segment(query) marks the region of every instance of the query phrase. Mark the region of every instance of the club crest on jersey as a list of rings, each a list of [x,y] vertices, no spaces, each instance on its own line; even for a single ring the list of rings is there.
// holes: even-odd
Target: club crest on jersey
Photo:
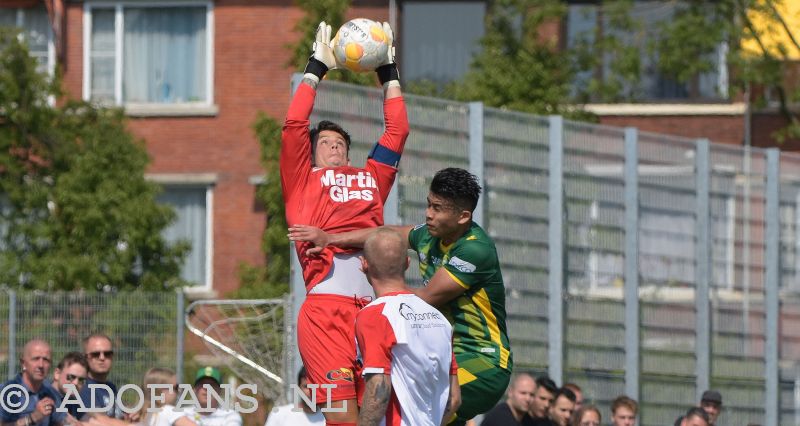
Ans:
[[[370,201],[374,199],[374,190],[378,188],[376,182],[369,172],[360,171],[356,174],[336,173],[333,170],[329,169],[321,176],[320,180],[322,187],[329,187],[329,196],[333,201],[343,203],[352,200],[361,200]]]
[[[338,369],[330,370],[326,373],[326,378],[331,381],[344,381],[353,382],[353,373],[351,369],[345,368]]]

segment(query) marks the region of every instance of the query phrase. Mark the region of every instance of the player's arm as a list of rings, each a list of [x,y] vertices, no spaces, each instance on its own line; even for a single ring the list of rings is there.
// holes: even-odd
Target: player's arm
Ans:
[[[281,181],[285,200],[293,195],[298,184],[305,181],[302,177],[310,172],[311,166],[311,151],[309,131],[309,119],[312,112],[318,83],[330,69],[336,68],[330,41],[331,28],[324,21],[319,24],[317,31],[316,39],[312,47],[313,51],[304,72],[303,79],[293,97],[285,119],[282,131],[280,162]]]
[[[409,126],[407,112],[400,85],[398,68],[394,57],[393,32],[389,24],[384,22],[383,28],[388,40],[389,46],[388,53],[382,64],[376,68],[376,73],[384,91],[384,123],[385,131],[368,155],[367,168],[376,175],[382,201],[385,202],[387,198],[395,179],[399,163],[409,131]]]
[[[448,399],[445,413],[443,416],[441,424],[443,426],[447,424],[455,414],[462,403],[460,387],[457,374],[452,374],[450,377],[450,385]]]
[[[392,388],[390,375],[386,374],[368,374],[365,379],[365,389],[363,397],[363,403],[359,413],[358,422],[358,426],[378,426],[385,417],[389,401],[390,401]]]
[[[444,305],[464,293],[469,288],[458,282],[456,277],[447,271],[445,267],[440,267],[434,274],[429,282],[426,286],[412,289],[415,294],[429,304],[435,307],[439,307]]]
[[[341,233],[327,233],[321,229],[310,225],[293,225],[288,228],[288,236],[291,241],[311,242],[314,246],[306,251],[306,255],[314,255],[320,253],[323,249],[329,245],[339,247],[356,247],[361,248],[372,233],[380,228],[367,228]],[[384,226],[399,233],[405,242],[408,249],[408,236],[413,227],[411,226]]]

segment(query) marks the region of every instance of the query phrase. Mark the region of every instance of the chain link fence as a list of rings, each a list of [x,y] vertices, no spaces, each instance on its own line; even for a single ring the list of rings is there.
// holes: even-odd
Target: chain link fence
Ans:
[[[118,384],[140,384],[144,374],[149,368],[157,366],[175,369],[179,374],[182,368],[183,346],[179,343],[179,332],[182,332],[183,293],[149,293],[141,292],[97,293],[52,291],[48,292],[18,292],[0,289],[0,373],[0,377],[10,378],[19,373],[19,358],[26,342],[34,338],[43,339],[51,345],[54,369],[62,356],[71,351],[83,352],[82,340],[91,333],[100,332],[109,336],[113,341],[114,363],[109,379]]]
[[[397,183],[386,206],[386,223],[416,224],[424,221],[425,200],[433,173],[445,167],[465,167],[482,179],[484,190],[475,218],[495,238],[507,289],[508,325],[516,369],[549,374],[559,383],[576,382],[609,419],[609,402],[624,392],[641,401],[640,425],[670,425],[709,388],[720,389],[725,404],[720,424],[769,424],[800,425],[800,172],[800,155],[769,150],[720,145],[710,142],[486,108],[481,103],[460,103],[406,94],[411,131],[402,159]],[[353,135],[352,164],[364,164],[366,154],[382,132],[382,93],[378,90],[331,82],[321,83],[312,121],[327,119],[338,122]],[[411,283],[420,284],[419,271],[412,265],[407,276]]]

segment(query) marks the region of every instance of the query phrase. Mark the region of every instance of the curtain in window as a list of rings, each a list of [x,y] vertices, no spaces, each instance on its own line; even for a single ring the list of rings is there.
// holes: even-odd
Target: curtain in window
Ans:
[[[115,103],[115,11],[111,9],[95,9],[92,13],[91,52],[91,89],[92,99],[101,102],[111,104]]]
[[[164,192],[159,197],[159,202],[171,206],[177,214],[177,219],[162,233],[169,242],[188,241],[191,245],[191,250],[186,259],[181,274],[182,278],[197,285],[203,286],[206,282],[206,243],[207,239],[206,224],[207,215],[206,210],[206,187],[197,187],[174,186],[164,188]]]
[[[125,8],[124,18],[123,67],[123,90],[124,102],[147,103],[172,103],[201,102],[206,100],[206,7],[132,8]]]

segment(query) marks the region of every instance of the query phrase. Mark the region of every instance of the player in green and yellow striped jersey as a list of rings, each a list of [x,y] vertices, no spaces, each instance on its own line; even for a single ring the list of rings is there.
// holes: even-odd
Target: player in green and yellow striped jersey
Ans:
[[[425,285],[414,292],[422,299],[441,310],[453,325],[455,355],[459,368],[458,372],[462,403],[452,424],[460,425],[475,416],[492,408],[504,394],[509,381],[513,364],[505,322],[505,290],[496,249],[492,240],[481,227],[472,221],[472,215],[482,189],[474,176],[465,170],[456,168],[447,168],[436,173],[430,187],[425,223],[415,226],[394,227],[407,237],[409,247],[418,253],[421,272]],[[290,239],[296,241],[312,241],[315,245],[309,254],[329,244],[340,246],[360,246],[375,228],[339,234],[327,234],[316,228],[294,224],[289,230]]]

